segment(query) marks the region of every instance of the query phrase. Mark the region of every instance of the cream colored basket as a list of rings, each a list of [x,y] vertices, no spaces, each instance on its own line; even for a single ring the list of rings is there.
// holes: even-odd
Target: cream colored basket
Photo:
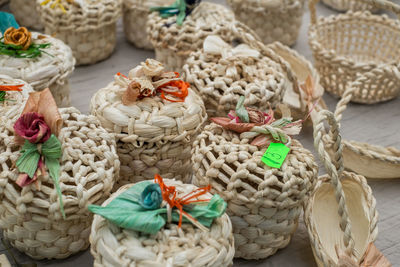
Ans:
[[[50,36],[32,32],[32,39],[33,43],[50,43],[51,45],[47,48],[42,49],[45,53],[42,52],[41,56],[33,59],[27,58],[16,58],[5,55],[0,55],[0,74],[11,76],[12,78],[24,80],[30,84],[35,91],[41,91],[47,88],[49,88],[59,107],[66,107],[70,105],[70,92],[68,79],[75,67],[75,61],[70,48],[61,41]]]
[[[128,40],[137,47],[152,50],[153,46],[148,38],[146,31],[146,26],[150,12],[150,8],[156,6],[167,6],[175,2],[172,0],[123,0],[123,22],[125,35]]]
[[[371,15],[368,11],[335,15],[317,20],[315,4],[320,0],[310,0],[311,22],[309,33],[310,45],[314,56],[316,68],[321,76],[321,83],[325,90],[336,96],[342,96],[348,83],[352,82],[359,76],[367,73],[374,76],[370,83],[362,84],[353,96],[352,101],[359,103],[370,104],[389,100],[395,98],[400,92],[400,64],[400,20],[389,19],[386,15]],[[364,2],[372,4],[376,7],[392,11],[400,15],[400,6],[385,0],[365,0]]]
[[[372,256],[370,249],[377,236],[377,226],[378,216],[375,208],[376,202],[371,190],[364,177],[350,172],[343,171],[342,146],[338,126],[331,112],[322,110],[314,128],[315,146],[326,168],[328,174],[320,177],[312,194],[305,206],[304,220],[306,224],[315,258],[318,266],[379,266],[386,267],[390,265],[367,262]],[[324,124],[325,119],[329,122],[334,141],[335,155],[331,158],[325,149],[325,145],[322,140],[325,133]],[[379,260],[384,261],[384,257]]]
[[[357,11],[365,10],[376,11],[376,8],[372,5],[363,1],[355,0],[322,0],[323,3],[332,8],[339,11],[346,11],[350,10]]]
[[[45,28],[46,34],[54,35],[70,46],[77,61],[77,65],[89,65],[108,58],[112,53],[116,45],[116,22],[121,14],[121,0],[95,0],[75,1],[71,2],[64,0],[61,1],[66,10],[65,14],[57,4],[53,9],[52,6],[55,0],[51,0],[45,5],[41,5],[39,9],[41,20]],[[40,4],[44,0],[37,0]]]
[[[147,32],[150,40],[155,49],[156,59],[164,64],[167,70],[174,70],[180,72],[184,64],[190,53],[201,49],[205,38],[209,35],[218,35],[222,36],[224,40],[230,42],[232,39],[227,28],[222,26],[234,22],[234,17],[233,13],[222,5],[206,2],[202,2],[199,6],[195,8],[191,14],[187,16],[182,26],[176,25],[176,16],[170,17],[166,19],[161,18],[158,12],[154,12],[150,14],[147,26]]]
[[[62,192],[66,219],[62,218],[59,202],[53,181],[48,174],[40,178],[40,190],[33,184],[21,189],[15,182],[19,176],[14,164],[20,155],[20,147],[15,144],[14,140],[13,125],[17,118],[8,120],[6,124],[1,126],[0,137],[0,226],[3,230],[3,235],[14,247],[35,259],[52,258],[62,259],[89,247],[89,238],[92,215],[87,209],[88,204],[101,204],[109,195],[119,171],[119,164],[114,137],[101,128],[96,117],[84,115],[74,108],[68,108],[59,110],[64,123],[58,138],[61,142],[63,153],[61,163],[60,187]],[[21,105],[9,110],[7,114],[14,115],[17,110],[20,115],[25,105]]]
[[[36,0],[10,0],[9,6],[11,11],[20,25],[31,29],[38,30],[44,29],[40,21],[39,13],[37,12],[36,5]]]
[[[206,114],[203,102],[195,92],[189,89],[189,93],[184,102],[173,103],[163,99],[159,96],[147,97],[129,106],[123,104],[121,95],[127,88],[119,83],[118,74],[114,81],[98,91],[91,100],[91,113],[100,119],[101,125],[116,136],[118,151],[121,162],[120,180],[118,186],[125,184],[154,178],[155,173],[167,178],[175,178],[188,184],[191,180],[191,151],[193,139],[199,132],[206,119]]]
[[[265,44],[268,44],[277,41],[290,46],[294,44],[297,40],[302,22],[304,7],[306,0],[227,0],[228,3],[234,11],[236,19],[244,23],[256,32]]]
[[[222,217],[215,219],[209,231],[205,232],[189,223],[184,223],[180,229],[176,224],[167,224],[165,228],[161,230],[155,235],[148,235],[130,230],[124,230],[114,225],[99,215],[95,215],[90,236],[91,252],[94,258],[94,267],[109,266],[198,266],[223,267],[232,266],[232,261],[234,254],[234,250],[232,230],[232,226],[228,215],[224,214]],[[179,181],[164,179],[165,183],[169,186],[174,186],[180,191],[189,193],[198,187],[187,184],[183,184]],[[102,206],[106,205],[120,194],[129,188],[132,184],[121,188],[108,199]]]
[[[232,222],[235,241],[236,257],[248,259],[259,259],[268,257],[276,253],[278,249],[286,247],[297,227],[302,208],[302,204],[311,190],[318,171],[318,168],[311,153],[302,147],[298,141],[294,140],[290,146],[291,151],[280,169],[271,168],[261,162],[261,158],[265,152],[266,148],[261,149],[250,144],[249,139],[241,139],[238,134],[226,130],[213,123],[206,126],[203,132],[198,136],[193,145],[192,157],[194,174],[193,183],[198,186],[212,185],[212,193],[221,195],[228,204],[227,212]]]

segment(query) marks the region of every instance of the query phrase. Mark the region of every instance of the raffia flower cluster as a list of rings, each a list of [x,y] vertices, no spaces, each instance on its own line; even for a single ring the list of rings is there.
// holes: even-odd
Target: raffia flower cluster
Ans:
[[[23,50],[27,50],[30,46],[32,42],[32,37],[31,32],[29,32],[27,28],[23,27],[18,28],[20,29],[16,29],[13,27],[9,27],[4,33],[4,44],[9,44],[14,45],[21,46]]]

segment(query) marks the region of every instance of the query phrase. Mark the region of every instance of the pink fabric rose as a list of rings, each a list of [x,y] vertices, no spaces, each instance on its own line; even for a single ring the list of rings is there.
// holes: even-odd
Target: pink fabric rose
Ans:
[[[34,144],[39,143],[44,143],[49,139],[51,135],[51,131],[48,125],[46,124],[43,116],[37,113],[31,112],[33,113],[27,113],[22,115],[17,121],[14,126],[15,133],[25,139]]]

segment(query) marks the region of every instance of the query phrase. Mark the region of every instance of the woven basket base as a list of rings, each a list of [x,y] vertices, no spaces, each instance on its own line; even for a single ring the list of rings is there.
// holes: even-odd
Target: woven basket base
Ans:
[[[156,59],[164,64],[166,70],[169,71],[173,71],[181,73],[183,70],[183,65],[184,65],[187,58],[187,56],[182,56],[175,53],[175,52],[168,49],[162,48],[155,48]]]
[[[36,10],[36,0],[11,0],[9,6],[11,11],[20,25],[28,28],[36,30],[40,30],[43,29],[38,12]]]
[[[149,12],[142,9],[137,8],[132,9],[124,8],[123,13],[123,23],[125,36],[129,42],[130,42],[136,47],[145,49],[150,50],[154,50],[153,46],[149,40],[147,36],[146,29],[147,17]]]

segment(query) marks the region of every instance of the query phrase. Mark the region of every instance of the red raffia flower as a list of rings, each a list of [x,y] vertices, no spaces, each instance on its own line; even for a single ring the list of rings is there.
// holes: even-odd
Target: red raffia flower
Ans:
[[[46,142],[50,137],[51,133],[50,127],[46,123],[43,116],[39,114],[34,112],[29,112],[31,113],[26,113],[21,116],[16,122],[14,126],[15,133],[25,139],[34,144]]]

